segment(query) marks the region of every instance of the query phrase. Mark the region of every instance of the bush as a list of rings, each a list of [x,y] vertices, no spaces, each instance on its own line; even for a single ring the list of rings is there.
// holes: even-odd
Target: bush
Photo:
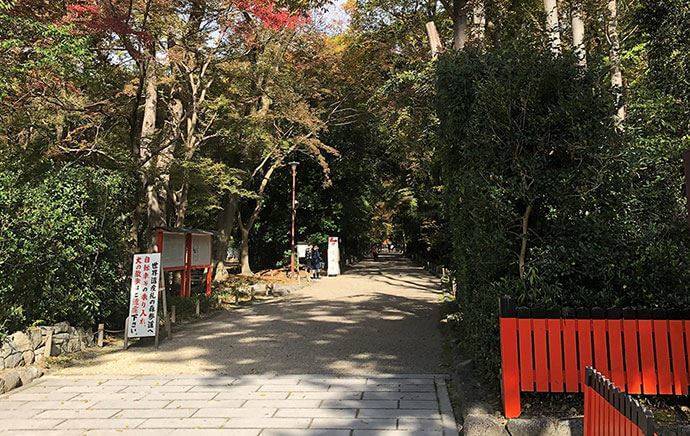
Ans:
[[[457,278],[463,344],[487,376],[497,378],[499,361],[497,321],[498,297],[511,294],[522,304],[573,306],[616,305],[682,307],[690,303],[690,265],[688,261],[688,231],[685,219],[678,144],[640,141],[615,134],[611,120],[612,106],[605,82],[596,76],[596,72],[582,73],[567,56],[555,59],[549,52],[520,40],[508,46],[484,52],[470,50],[444,56],[439,63],[438,93],[447,216],[453,248],[452,259]]]
[[[72,325],[90,327],[95,321],[114,317],[125,319],[127,299],[128,258],[125,243],[126,227],[121,212],[127,206],[122,204],[122,198],[126,198],[127,183],[118,174],[103,170],[81,168],[76,166],[42,172],[40,167],[33,167],[24,173],[8,166],[0,168],[0,304],[0,330],[14,331],[36,322],[51,323],[68,320]]]

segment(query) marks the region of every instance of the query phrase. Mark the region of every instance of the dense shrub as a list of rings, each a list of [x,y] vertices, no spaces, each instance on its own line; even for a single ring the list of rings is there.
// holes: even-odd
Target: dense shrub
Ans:
[[[584,306],[617,305],[679,307],[690,303],[690,278],[688,258],[688,233],[681,190],[680,144],[658,141],[652,143],[615,134],[611,121],[612,106],[604,78],[578,70],[567,56],[557,59],[537,46],[519,41],[508,47],[446,55],[439,64],[438,91],[438,112],[441,120],[447,212],[453,248],[453,265],[457,272],[462,338],[467,351],[479,359],[480,367],[494,378],[498,373],[497,297],[506,293],[527,304]],[[526,244],[523,268],[519,267],[523,240]]]
[[[24,172],[6,165],[0,168],[0,330],[13,331],[35,322],[51,323],[66,320],[75,325],[90,326],[96,320],[104,320],[117,314],[123,320],[127,302],[126,272],[122,265],[128,265],[124,236],[127,235],[123,217],[126,184],[118,174],[103,170],[74,166],[43,172],[40,165],[30,167]]]

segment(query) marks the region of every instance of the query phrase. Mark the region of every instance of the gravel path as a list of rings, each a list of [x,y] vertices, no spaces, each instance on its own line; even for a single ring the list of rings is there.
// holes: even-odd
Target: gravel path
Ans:
[[[362,436],[419,435],[458,436],[458,431],[441,365],[441,337],[438,329],[439,307],[438,281],[403,259],[389,257],[377,262],[363,262],[340,277],[323,279],[283,301],[255,305],[241,310],[221,312],[210,319],[187,326],[170,341],[165,341],[157,352],[150,344],[139,343],[126,351],[114,351],[69,367],[0,397],[0,434],[57,436],[146,435],[154,436],[189,435],[269,436],[310,435]]]
[[[170,341],[163,341],[158,352],[149,344],[134,345],[129,350],[105,354],[60,371],[61,375],[224,374],[235,376],[250,374],[316,374],[365,375],[445,372],[441,366],[441,334],[438,328],[440,293],[438,280],[407,260],[394,257],[381,257],[379,262],[365,261],[338,277],[322,279],[282,301],[255,305],[238,310],[221,312],[209,319],[187,326]]]

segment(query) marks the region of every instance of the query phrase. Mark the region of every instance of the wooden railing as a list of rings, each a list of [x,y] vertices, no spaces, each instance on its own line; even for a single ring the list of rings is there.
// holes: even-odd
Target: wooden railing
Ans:
[[[584,392],[586,367],[592,366],[614,382],[623,391],[634,394],[656,394],[687,395],[690,369],[687,357],[690,349],[690,314],[686,312],[674,312],[658,310],[600,309],[573,309],[551,310],[517,307],[510,298],[502,298],[500,310],[500,330],[504,411],[507,418],[517,417],[521,414],[520,392]]]

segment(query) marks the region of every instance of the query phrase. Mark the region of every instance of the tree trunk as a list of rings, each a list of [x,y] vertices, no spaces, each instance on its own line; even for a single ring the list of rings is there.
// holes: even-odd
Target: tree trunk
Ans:
[[[170,195],[174,196],[171,181],[170,170],[175,159],[175,152],[180,139],[179,130],[174,128],[167,139],[167,142],[160,151],[157,161],[157,169],[158,181],[160,188],[159,196],[161,203],[166,205],[167,214],[165,218],[167,223],[175,221],[177,227],[181,227],[176,216],[177,208],[171,208],[169,207],[174,200]],[[169,111],[173,125],[177,127],[182,121],[184,110],[182,102],[176,95],[170,96]]]
[[[453,4],[454,5],[453,10],[453,49],[458,51],[464,49],[467,39],[467,12],[465,8],[466,4],[466,0],[455,0]]]
[[[472,40],[476,43],[483,44],[485,35],[486,22],[485,7],[484,0],[474,0],[473,8],[472,23],[472,27],[471,31],[472,35]]]
[[[148,243],[148,249],[153,246],[155,237],[152,230],[156,227],[165,226],[165,205],[159,201],[159,188],[156,173],[156,162],[157,156],[152,147],[152,143],[156,128],[157,92],[158,81],[155,62],[155,51],[150,54],[146,67],[146,76],[144,110],[140,138],[140,155],[142,182],[144,190],[146,209],[148,220],[147,230],[149,234]]]
[[[616,0],[608,0],[607,5],[608,12],[607,27],[607,32],[610,45],[610,54],[611,84],[615,99],[616,114],[615,117],[615,125],[620,130],[626,117],[626,107],[624,97],[623,75],[621,66],[620,41],[618,29],[618,21],[617,4]]]
[[[557,0],[544,0],[544,7],[546,15],[546,30],[552,52],[556,55],[560,55],[562,50],[561,47],[562,46],[560,34],[560,27]]]
[[[245,227],[240,220],[239,223],[241,238],[240,263],[241,267],[241,275],[253,275],[250,265],[249,260],[249,236],[250,230],[249,226]]]
[[[442,44],[436,27],[434,21],[429,21],[431,22],[426,23],[426,29],[431,51],[432,59],[436,59],[443,49],[443,45]]]
[[[585,37],[585,28],[582,5],[580,0],[573,0],[571,12],[572,37],[573,39],[573,50],[577,60],[577,65],[583,68],[587,67],[586,47],[584,39]]]
[[[226,196],[222,210],[219,214],[217,222],[217,235],[214,253],[214,281],[221,281],[227,278],[227,270],[224,264],[226,258],[229,245],[230,236],[235,226],[238,203],[238,198],[236,194]]]
[[[532,205],[528,205],[524,213],[522,220],[522,225],[521,246],[519,258],[519,274],[521,279],[525,279],[525,270],[527,250],[528,237],[529,225],[529,221],[532,210]]]

